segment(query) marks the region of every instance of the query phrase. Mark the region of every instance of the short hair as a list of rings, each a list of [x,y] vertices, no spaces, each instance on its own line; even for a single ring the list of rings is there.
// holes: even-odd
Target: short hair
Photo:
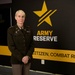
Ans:
[[[26,17],[26,13],[22,10],[17,10],[15,14],[15,16],[20,12],[22,12]]]

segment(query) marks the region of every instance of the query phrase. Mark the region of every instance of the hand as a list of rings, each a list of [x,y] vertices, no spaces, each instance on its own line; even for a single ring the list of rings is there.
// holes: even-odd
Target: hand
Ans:
[[[22,58],[22,62],[25,64],[27,64],[29,59],[29,56],[25,56]]]

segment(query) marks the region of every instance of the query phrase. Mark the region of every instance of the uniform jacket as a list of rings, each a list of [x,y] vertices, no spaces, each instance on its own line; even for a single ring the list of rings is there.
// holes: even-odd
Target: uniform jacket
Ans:
[[[23,56],[27,56],[25,55],[29,56],[30,60],[32,59],[32,55],[34,50],[33,45],[33,37],[32,32],[30,28],[31,27],[24,27],[23,30],[19,29],[17,25],[14,26],[10,27],[9,26],[7,33],[7,37],[8,47],[11,52],[12,56],[11,54],[11,63],[14,64],[22,64],[22,60]],[[29,60],[29,62],[30,62],[30,61]]]

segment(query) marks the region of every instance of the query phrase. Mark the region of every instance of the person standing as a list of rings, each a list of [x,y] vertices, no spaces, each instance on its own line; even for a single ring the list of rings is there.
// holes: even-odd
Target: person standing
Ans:
[[[17,10],[15,14],[16,25],[9,27],[7,31],[7,39],[8,47],[11,52],[11,62],[13,75],[29,75],[30,65],[31,65],[32,55],[34,51],[33,42],[33,36],[32,31],[30,27],[31,26],[28,26],[24,25],[26,15],[24,11],[22,10]]]

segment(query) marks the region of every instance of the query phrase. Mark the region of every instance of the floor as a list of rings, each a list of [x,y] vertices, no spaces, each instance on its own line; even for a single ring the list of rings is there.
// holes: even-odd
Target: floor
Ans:
[[[12,68],[8,66],[4,66],[0,65],[0,75],[12,75]],[[44,72],[36,71],[30,70],[30,75],[62,75],[60,74],[56,74]]]

